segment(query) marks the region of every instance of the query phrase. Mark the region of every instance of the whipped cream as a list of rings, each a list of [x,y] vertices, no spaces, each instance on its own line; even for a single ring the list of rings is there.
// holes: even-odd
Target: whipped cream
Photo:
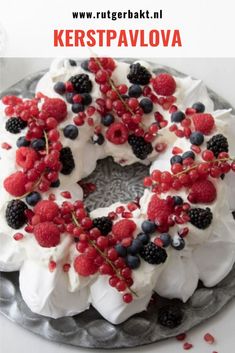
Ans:
[[[141,266],[132,272],[134,282],[132,289],[139,295],[129,304],[125,304],[120,293],[108,285],[108,277],[95,275],[87,277],[78,276],[73,267],[73,262],[78,253],[70,236],[62,235],[60,244],[53,248],[41,248],[32,235],[26,234],[23,240],[17,242],[13,238],[14,231],[7,224],[5,218],[5,208],[11,197],[3,187],[3,180],[18,168],[15,162],[16,141],[19,136],[8,133],[4,128],[6,119],[3,112],[4,105],[0,104],[1,129],[0,142],[10,142],[12,150],[0,150],[0,164],[1,168],[0,183],[1,198],[0,203],[1,244],[0,261],[0,271],[20,271],[20,290],[25,301],[32,311],[55,318],[77,314],[89,308],[91,304],[109,321],[115,324],[121,323],[134,314],[145,310],[154,291],[167,298],[178,298],[186,302],[196,289],[199,278],[207,286],[213,286],[223,279],[230,271],[235,260],[235,244],[234,221],[230,212],[235,208],[234,178],[228,174],[223,181],[217,181],[217,199],[209,206],[213,213],[213,221],[210,227],[205,230],[201,230],[188,223],[189,232],[184,249],[180,251],[170,248],[166,249],[168,257],[164,264],[155,266],[141,260]],[[75,168],[69,176],[60,175],[61,186],[54,191],[58,205],[64,201],[60,193],[67,190],[73,195],[72,201],[83,198],[82,190],[76,182],[90,174],[96,167],[97,160],[111,155],[116,162],[126,165],[141,161],[133,154],[129,144],[115,145],[106,140],[102,146],[91,143],[94,129],[85,124],[79,128],[79,137],[75,140],[65,139],[62,130],[66,125],[73,122],[74,115],[68,103],[68,118],[60,126],[62,144],[71,148],[75,161]],[[235,155],[235,128],[230,110],[214,110],[213,104],[202,81],[193,79],[189,77],[183,78],[174,77],[177,84],[175,95],[179,109],[184,110],[198,100],[206,106],[206,111],[212,113],[215,119],[217,132],[223,133],[228,139],[231,155]],[[56,59],[52,64],[49,72],[44,75],[37,85],[36,91],[52,97],[62,98],[53,89],[55,82],[68,80],[73,75],[86,72],[79,66],[71,66],[67,59]],[[161,135],[156,138],[156,142],[165,142],[169,145],[164,152],[159,154],[155,150],[144,163],[151,164],[150,172],[155,169],[170,170],[170,160],[173,146],[181,147],[184,151],[190,150],[190,142],[170,133],[167,127],[161,130]],[[136,236],[140,231],[141,224],[146,218],[147,205],[153,193],[146,189],[140,201],[140,208],[133,213],[133,219],[137,225]],[[114,81],[118,84],[124,83],[130,86],[127,76],[130,65],[119,61],[113,75]],[[104,216],[121,204],[117,203],[105,208],[99,208],[91,213],[92,218]],[[89,74],[93,84],[92,95],[93,101],[100,96],[100,92],[92,74]],[[152,113],[144,117],[143,124],[148,126],[155,121]],[[51,273],[48,269],[49,260],[57,261],[56,269]],[[170,114],[158,105],[158,111],[170,122]],[[170,235],[177,234],[180,224],[170,228]],[[64,263],[72,263],[69,272],[62,271]],[[176,193],[186,199],[186,192],[182,190]],[[152,65],[141,63],[150,70]],[[43,198],[48,198],[48,193],[44,193]],[[94,119],[98,119],[98,115],[94,115]],[[19,232],[25,232],[21,228]]]

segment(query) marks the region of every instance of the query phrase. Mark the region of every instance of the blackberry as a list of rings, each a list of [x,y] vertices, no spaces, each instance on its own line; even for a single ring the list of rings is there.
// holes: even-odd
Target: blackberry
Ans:
[[[5,215],[7,223],[10,227],[14,229],[18,229],[20,228],[26,223],[27,219],[25,214],[25,210],[29,208],[27,206],[23,201],[19,200],[13,200],[9,202],[7,206]]]
[[[217,158],[220,152],[227,152],[229,151],[229,147],[228,142],[226,137],[221,134],[216,134],[218,135],[214,135],[207,143],[207,149],[212,151],[214,154],[216,158]]]
[[[137,136],[133,134],[128,136],[128,143],[131,145],[133,153],[134,153],[136,157],[142,160],[146,159],[148,155],[148,154],[152,153],[153,149],[152,145],[150,142],[146,142],[142,136]]]
[[[183,317],[183,313],[181,309],[178,305],[168,305],[159,309],[158,314],[158,323],[163,326],[172,329],[178,326],[182,323]]]
[[[139,64],[141,63],[138,63],[130,65],[130,71],[127,77],[130,82],[134,84],[145,85],[149,84],[151,76],[150,72],[144,67]]]
[[[195,226],[200,229],[205,229],[209,227],[212,221],[213,217],[213,215],[210,209],[210,208],[203,209],[201,208],[191,208],[189,211],[190,222]]]
[[[150,264],[160,264],[165,262],[167,258],[167,254],[165,250],[165,249],[158,247],[152,242],[149,242],[148,244],[144,246],[144,248],[140,251],[140,255],[144,260]]]
[[[72,76],[69,80],[72,84],[75,92],[76,91],[78,93],[90,93],[92,89],[92,82],[87,74],[79,74],[74,76]]]
[[[94,227],[98,228],[103,235],[107,235],[112,229],[112,222],[108,217],[102,216],[104,217],[101,217],[93,219],[93,223]]]
[[[62,167],[61,172],[62,174],[67,175],[71,174],[71,173],[75,167],[75,164],[72,152],[70,148],[69,147],[65,147],[61,149],[60,154],[60,162],[62,163]]]
[[[5,129],[11,133],[14,134],[20,133],[22,129],[24,129],[27,125],[27,123],[19,118],[15,117],[11,117],[13,118],[8,119],[5,126]]]

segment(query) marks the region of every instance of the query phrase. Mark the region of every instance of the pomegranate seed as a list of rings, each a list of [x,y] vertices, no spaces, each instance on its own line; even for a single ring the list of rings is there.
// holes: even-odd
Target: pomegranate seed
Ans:
[[[63,271],[67,273],[69,270],[71,266],[71,265],[67,263],[63,265]]]
[[[215,338],[209,333],[206,333],[204,336],[204,340],[209,344],[213,344],[215,342]]]
[[[184,333],[177,335],[176,338],[178,341],[182,341],[185,340],[186,336],[186,333]]]
[[[12,146],[6,142],[3,142],[1,145],[2,149],[9,150],[13,147]]]
[[[18,233],[14,234],[13,238],[17,241],[23,239],[24,237],[25,236],[21,233]]]
[[[175,155],[183,153],[183,150],[180,148],[176,146],[174,148],[173,146],[172,153],[174,155]]]
[[[60,194],[63,198],[67,199],[71,199],[72,197],[71,193],[68,191],[63,191],[65,192],[61,192]]]
[[[51,260],[48,265],[49,271],[52,272],[56,269],[56,262]]]
[[[185,350],[189,350],[194,347],[193,346],[191,343],[185,342],[183,345],[183,349]]]

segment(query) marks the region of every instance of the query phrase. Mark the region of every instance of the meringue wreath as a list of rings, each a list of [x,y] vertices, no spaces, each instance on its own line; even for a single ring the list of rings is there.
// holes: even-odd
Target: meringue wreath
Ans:
[[[235,260],[235,236],[232,212],[235,208],[234,181],[235,132],[231,110],[214,110],[214,106],[202,81],[189,78],[174,77],[166,72],[154,74],[149,63],[138,61],[130,65],[110,58],[92,58],[79,64],[73,60],[58,59],[52,62],[50,70],[39,80],[34,98],[29,99],[13,96],[3,96],[1,103],[1,149],[0,252],[0,271],[20,271],[19,282],[23,299],[33,312],[55,318],[74,315],[84,311],[91,305],[107,320],[115,324],[120,323],[136,313],[145,310],[154,292],[166,298],[176,298],[187,301],[194,292],[200,279],[207,287],[216,285],[230,272]],[[89,213],[83,199],[83,191],[78,182],[95,170],[97,160],[110,156],[122,166],[139,162],[150,166],[149,174],[144,180],[145,191],[141,197],[126,203],[117,202],[107,207],[96,209]]]

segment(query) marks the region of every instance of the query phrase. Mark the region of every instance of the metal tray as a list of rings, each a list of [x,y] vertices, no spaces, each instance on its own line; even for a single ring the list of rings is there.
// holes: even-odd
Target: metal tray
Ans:
[[[145,312],[135,315],[122,324],[114,325],[108,322],[93,308],[73,317],[66,317],[58,319],[53,319],[35,314],[26,306],[19,291],[18,272],[8,273],[0,272],[0,312],[8,318],[30,331],[40,335],[49,340],[82,347],[97,348],[110,348],[133,347],[147,344],[171,337],[188,330],[214,315],[222,309],[226,303],[235,296],[235,266],[229,275],[214,288],[206,288],[200,285],[188,302],[181,305],[184,315],[183,323],[175,329],[168,329],[161,326],[157,323],[157,312],[160,306],[171,301],[156,296]],[[122,167],[114,163],[110,157],[98,162],[96,170],[85,181],[95,182],[97,186],[97,191],[89,195],[86,200],[86,204],[90,208],[104,207],[117,200],[126,201],[140,195],[143,191],[142,183],[143,177],[148,173],[148,167],[138,164],[132,166]],[[41,71],[35,74],[30,75],[0,94],[0,97],[7,94],[21,95],[25,97],[33,97],[37,82],[46,71]],[[209,89],[209,93],[215,104],[215,108],[226,109],[231,108],[230,104]],[[159,66],[153,63],[156,72],[167,71],[174,75],[182,77],[186,75],[168,67]]]

